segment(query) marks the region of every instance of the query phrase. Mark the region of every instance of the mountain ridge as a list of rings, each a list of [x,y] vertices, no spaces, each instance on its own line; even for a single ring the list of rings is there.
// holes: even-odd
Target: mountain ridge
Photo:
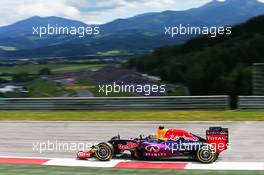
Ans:
[[[71,36],[55,36],[42,38],[32,37],[32,25],[44,25],[48,23],[52,24],[57,23],[60,25],[71,26],[93,26],[80,21],[51,16],[49,17],[42,17],[36,16],[20,21],[9,26],[0,27],[0,45],[18,48],[17,51],[7,51],[0,53],[0,57],[21,57],[20,52],[24,53],[22,57],[30,57],[33,52],[37,53],[39,49],[50,48],[54,47],[54,55],[61,56],[56,54],[60,52],[62,56],[69,52],[65,50],[65,48],[70,49],[65,45],[83,45],[81,50],[75,50],[80,54],[95,54],[100,51],[119,50],[123,52],[133,52],[138,53],[142,51],[150,51],[159,46],[183,43],[194,36],[185,36],[174,38],[169,38],[164,35],[164,26],[172,26],[180,24],[186,25],[188,24],[196,26],[218,26],[239,24],[259,15],[264,14],[264,3],[254,0],[247,0],[243,1],[237,0],[228,0],[224,2],[220,2],[215,0],[206,4],[203,6],[182,11],[173,11],[169,10],[161,12],[152,12],[144,14],[140,14],[130,18],[114,20],[105,24],[99,25],[101,35],[97,36],[82,38],[82,39]],[[43,53],[36,56],[51,56],[52,53]],[[84,50],[86,46],[87,51]]]

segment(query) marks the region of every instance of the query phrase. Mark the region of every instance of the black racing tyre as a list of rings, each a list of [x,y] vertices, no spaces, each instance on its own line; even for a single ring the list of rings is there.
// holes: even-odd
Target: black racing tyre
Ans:
[[[107,161],[111,160],[111,157],[112,159],[114,153],[114,149],[112,145],[109,143],[104,142],[102,143],[101,143],[97,145],[98,149],[95,154],[97,159],[101,161]]]
[[[208,144],[204,144],[206,145],[201,146],[198,151],[197,150],[196,156],[199,162],[207,164],[214,162],[217,158],[217,153],[215,149],[212,145]]]
[[[214,161],[216,161],[219,157],[219,153],[216,153],[216,157]]]

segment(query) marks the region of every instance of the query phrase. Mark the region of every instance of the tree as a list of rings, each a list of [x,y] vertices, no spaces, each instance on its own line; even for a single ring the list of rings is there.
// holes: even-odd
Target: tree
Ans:
[[[3,79],[0,78],[0,83],[6,83],[7,81]]]
[[[39,71],[39,75],[50,75],[51,73],[51,72],[50,68],[43,68]]]
[[[32,77],[26,72],[25,72],[18,74],[14,74],[12,77],[13,81],[17,83],[22,82],[26,82],[32,80]]]

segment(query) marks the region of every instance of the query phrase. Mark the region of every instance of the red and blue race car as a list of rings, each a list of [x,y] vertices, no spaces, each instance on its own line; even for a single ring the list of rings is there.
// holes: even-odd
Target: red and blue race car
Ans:
[[[116,136],[109,140],[110,141],[100,143],[91,147],[89,151],[80,151],[76,154],[78,159],[88,159],[94,157],[102,161],[107,161],[113,159],[111,158],[124,157],[134,159],[164,160],[169,159],[193,159],[197,160],[202,163],[211,163],[217,160],[220,153],[228,148],[228,129],[220,127],[210,127],[206,132],[206,138],[203,138],[184,130],[178,129],[166,129],[162,126],[160,126],[157,131],[156,135],[150,135],[147,137],[140,136],[139,138],[127,139],[123,139],[119,137],[121,136]]]

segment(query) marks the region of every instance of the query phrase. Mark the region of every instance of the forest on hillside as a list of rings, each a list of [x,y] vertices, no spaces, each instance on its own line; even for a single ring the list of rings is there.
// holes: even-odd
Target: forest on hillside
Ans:
[[[157,49],[151,54],[147,54],[128,61],[128,66],[136,69],[142,72],[160,76],[163,81],[174,83],[181,83],[190,88],[191,95],[211,95],[224,94],[231,95],[233,102],[237,95],[248,95],[252,94],[252,63],[264,62],[264,16],[259,16],[245,23],[232,28],[232,34],[228,36],[219,36],[215,38],[211,38],[210,36],[203,36],[193,39],[182,45],[166,46]]]

